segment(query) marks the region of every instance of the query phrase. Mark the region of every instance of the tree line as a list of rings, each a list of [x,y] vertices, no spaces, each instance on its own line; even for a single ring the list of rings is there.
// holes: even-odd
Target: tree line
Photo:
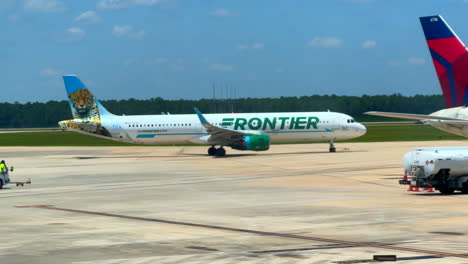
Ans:
[[[342,112],[351,115],[359,122],[372,121],[387,121],[392,119],[363,115],[365,111],[379,111],[413,113],[427,114],[446,107],[443,97],[439,95],[426,95],[404,96],[395,93],[394,95],[358,96],[318,95],[295,97],[265,98],[246,98],[218,100],[211,99],[189,100],[167,100],[162,98],[113,100],[106,100],[100,101],[109,112],[120,115],[136,115],[168,113],[173,114],[192,114],[194,107],[198,107],[203,113],[227,113],[234,112],[238,113],[259,112],[301,112],[324,111]],[[35,102],[21,103],[0,103],[0,128],[23,128],[46,127],[56,127],[58,121],[71,119],[72,115],[68,101]]]

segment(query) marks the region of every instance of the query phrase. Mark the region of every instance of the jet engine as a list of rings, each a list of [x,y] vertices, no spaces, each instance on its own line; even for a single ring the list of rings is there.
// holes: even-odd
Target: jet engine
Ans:
[[[269,149],[270,145],[270,137],[267,135],[251,135],[247,136],[242,136],[242,137],[239,143],[232,144],[231,147],[232,149],[241,150],[264,151],[265,151]]]

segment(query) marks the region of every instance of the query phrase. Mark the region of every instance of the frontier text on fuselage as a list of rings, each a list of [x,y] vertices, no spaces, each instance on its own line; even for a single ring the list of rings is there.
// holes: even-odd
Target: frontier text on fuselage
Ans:
[[[222,121],[221,126],[225,127],[229,127],[233,126],[233,130],[265,130],[270,129],[274,130],[279,129],[284,129],[287,127],[290,129],[318,129],[319,118],[314,116],[303,116],[301,117],[275,117],[269,118],[267,117],[262,119],[257,117],[249,118],[250,119],[240,117],[236,118],[223,118]]]

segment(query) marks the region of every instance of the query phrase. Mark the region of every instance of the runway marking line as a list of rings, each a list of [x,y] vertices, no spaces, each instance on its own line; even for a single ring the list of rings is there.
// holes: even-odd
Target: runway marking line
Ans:
[[[229,231],[233,232],[259,235],[263,236],[278,237],[293,239],[330,243],[350,246],[355,247],[363,247],[378,248],[390,250],[419,253],[442,257],[451,257],[464,258],[468,259],[468,253],[462,254],[439,251],[419,249],[388,245],[383,243],[371,242],[360,242],[341,240],[310,236],[290,234],[284,233],[263,231],[220,226],[187,222],[168,220],[153,218],[141,217],[116,214],[101,212],[62,208],[51,205],[30,205],[28,206],[13,206],[17,208],[31,208],[61,211],[74,213],[117,218],[142,221],[159,223],[183,226],[195,227],[216,230]]]

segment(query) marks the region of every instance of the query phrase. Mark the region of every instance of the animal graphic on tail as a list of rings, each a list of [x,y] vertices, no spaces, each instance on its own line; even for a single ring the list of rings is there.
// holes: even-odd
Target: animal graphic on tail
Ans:
[[[88,121],[94,123],[100,123],[100,118],[97,104],[89,90],[85,89],[79,89],[68,95],[71,102],[72,106],[75,110],[75,119],[81,119],[84,121]]]
[[[109,132],[103,127],[101,120],[101,114],[105,114],[108,112],[101,106],[103,112],[100,112],[100,103],[76,76],[68,75],[64,76],[64,80],[71,109],[73,115],[73,119],[63,121],[59,122],[59,126],[63,128],[70,128],[95,134],[110,136]]]

